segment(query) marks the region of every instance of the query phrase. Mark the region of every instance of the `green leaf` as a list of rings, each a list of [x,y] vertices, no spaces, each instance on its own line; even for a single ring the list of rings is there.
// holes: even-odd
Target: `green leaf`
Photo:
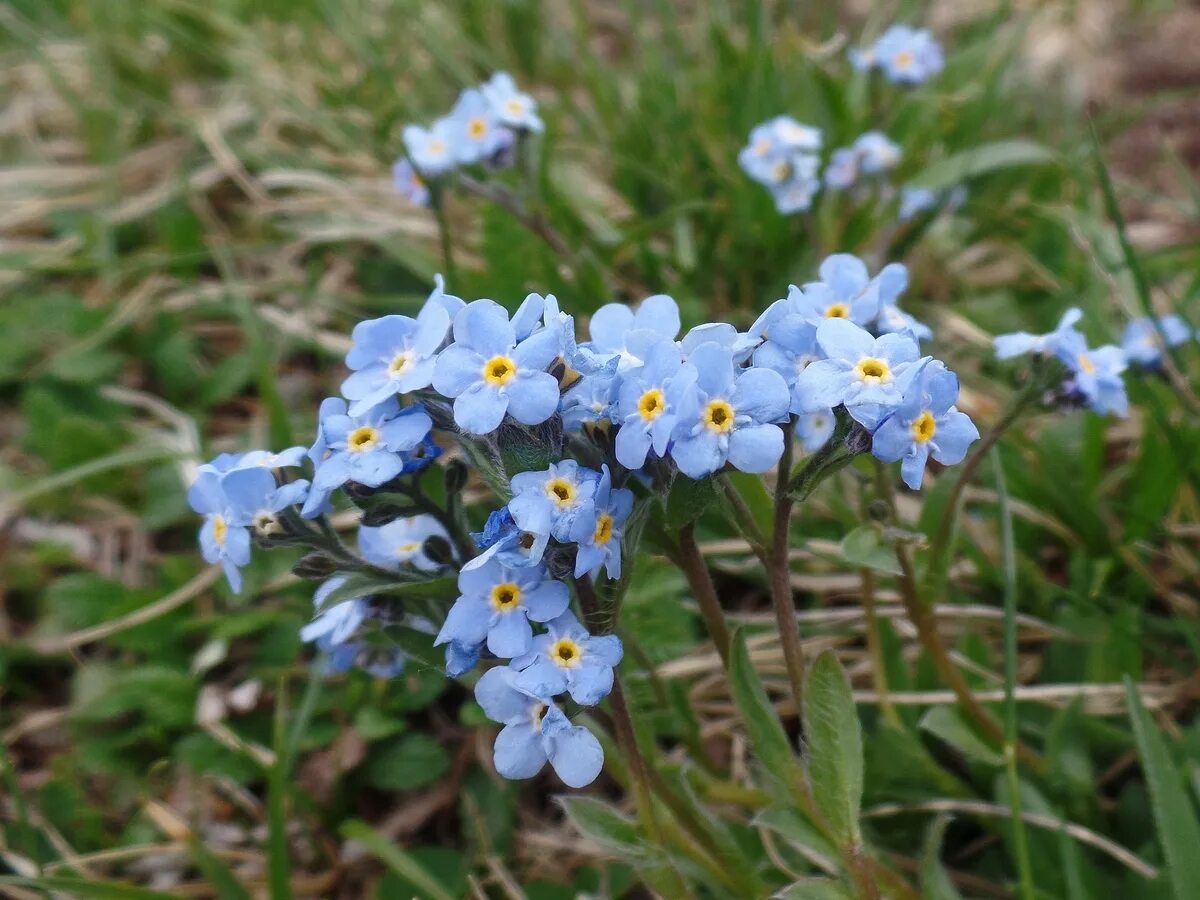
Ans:
[[[790,789],[794,789],[801,774],[798,761],[778,716],[750,659],[743,630],[738,629],[732,634],[729,671],[730,688],[752,746],[767,771]]]
[[[576,796],[560,796],[555,799],[571,822],[579,832],[602,848],[622,858],[641,858],[646,856],[647,844],[636,823],[625,816],[609,803],[592,797]]]
[[[993,142],[962,151],[933,163],[909,182],[911,186],[940,190],[955,186],[970,178],[1003,168],[1048,163],[1057,160],[1056,154],[1048,148],[1028,140],[1014,139]]]
[[[807,878],[796,882],[782,889],[774,895],[775,900],[853,900],[855,895],[845,883],[825,878]]]
[[[48,876],[32,877],[0,876],[0,885],[4,885],[64,893],[82,900],[173,900],[174,895],[167,894],[123,883],[103,881],[66,876]]]
[[[431,736],[423,733],[413,733],[385,743],[372,752],[364,767],[363,776],[372,787],[387,790],[410,790],[436,782],[448,769],[450,761],[446,749]]]
[[[827,650],[816,659],[805,681],[803,720],[810,783],[814,801],[831,826],[835,837],[846,846],[857,846],[861,840],[858,820],[863,787],[863,754],[861,729],[849,682],[835,654]]]
[[[715,479],[711,477],[695,480],[681,474],[676,477],[666,498],[664,522],[669,531],[674,532],[694,522],[703,515],[718,498],[719,494]]]
[[[194,836],[189,836],[187,843],[193,861],[203,874],[220,900],[251,900],[251,894],[239,881],[229,866]]]
[[[439,880],[413,856],[395,845],[387,838],[363,822],[356,820],[351,820],[343,825],[341,831],[346,838],[362,844],[366,849],[383,862],[393,871],[408,882],[429,900],[454,900],[453,895],[443,888]]]
[[[872,525],[863,525],[848,533],[843,539],[840,549],[841,554],[848,563],[859,568],[866,568],[886,573],[899,575],[900,571],[893,548],[884,542],[878,528]]]
[[[1166,862],[1166,873],[1175,900],[1194,900],[1200,896],[1200,827],[1182,775],[1174,765],[1167,746],[1143,704],[1137,688],[1127,675],[1125,682],[1128,706],[1144,774],[1148,785],[1156,828]]]
[[[837,871],[839,855],[838,851],[814,825],[807,821],[796,807],[789,803],[770,806],[760,812],[753,820],[754,824],[774,831],[784,838],[805,857],[827,871]]]
[[[959,752],[970,762],[990,768],[1000,768],[1004,762],[1002,756],[992,748],[968,726],[956,710],[946,706],[938,706],[930,709],[920,720],[919,727],[934,735]]]
[[[927,900],[962,900],[961,895],[950,878],[940,859],[940,854],[944,833],[949,820],[945,815],[937,817],[930,827],[920,864],[920,872],[921,896]]]

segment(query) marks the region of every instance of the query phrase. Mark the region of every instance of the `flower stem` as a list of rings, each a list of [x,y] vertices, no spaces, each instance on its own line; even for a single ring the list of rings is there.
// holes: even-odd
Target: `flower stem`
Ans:
[[[458,283],[458,273],[454,257],[448,219],[446,214],[445,203],[445,188],[437,188],[431,199],[431,205],[433,209],[438,227],[441,250],[447,277],[452,285]]]
[[[695,539],[694,524],[689,523],[681,529],[678,547],[677,563],[683,572],[696,599],[708,631],[724,667],[728,669],[731,638],[727,623],[712,579]]]
[[[795,606],[790,577],[789,551],[790,547],[790,520],[793,503],[788,487],[794,452],[794,438],[795,418],[790,418],[784,429],[784,450],[779,462],[775,494],[772,543],[769,559],[771,594],[791,688],[798,716],[802,708],[805,667],[804,653],[795,612]]]

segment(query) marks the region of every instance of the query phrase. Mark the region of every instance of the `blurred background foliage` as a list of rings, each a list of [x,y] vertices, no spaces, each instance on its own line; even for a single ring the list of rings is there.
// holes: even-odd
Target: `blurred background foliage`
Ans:
[[[529,290],[555,293],[580,316],[611,300],[672,293],[689,323],[724,318],[742,325],[835,250],[907,263],[913,276],[905,307],[935,327],[937,353],[964,377],[964,406],[986,426],[1014,389],[988,347],[994,332],[1049,329],[1068,305],[1082,305],[1094,341],[1110,340],[1145,304],[1195,317],[1200,288],[1200,112],[1196,6],[1172,2],[894,3],[325,0],[13,0],[0,9],[0,872],[131,881],[177,895],[234,897],[269,885],[274,896],[622,896],[635,881],[616,828],[577,809],[566,827],[548,775],[533,785],[503,782],[490,770],[490,735],[467,690],[417,665],[393,683],[353,674],[320,684],[296,633],[311,613],[309,589],[291,575],[288,553],[257,554],[237,598],[200,563],[183,490],[197,461],[217,451],[309,441],[319,400],[337,389],[350,328],[363,317],[416,310],[440,270],[453,293],[515,305]],[[1134,379],[1132,419],[1036,413],[1000,445],[1016,536],[1023,736],[1044,748],[1048,768],[1021,781],[1024,808],[1053,824],[1028,830],[1038,888],[1045,897],[1182,896],[1168,845],[1200,792],[1197,463],[1196,350],[1185,347],[1168,377]],[[850,469],[807,505],[794,575],[810,650],[836,647],[859,693],[867,750],[868,836],[935,896],[1006,896],[1015,877],[1002,760],[955,711],[902,614],[891,581],[841,541],[861,518],[862,478]],[[452,197],[453,272],[440,255],[435,220],[390,190],[401,126],[445,111],[461,88],[503,68],[538,97],[548,129],[528,173],[539,203],[524,223],[478,196]],[[648,558],[627,603],[627,630],[658,676],[632,685],[637,714],[666,746],[697,747],[724,778],[745,774],[745,740],[680,577]],[[823,130],[830,148],[879,128],[904,148],[894,182],[969,187],[964,208],[898,226],[894,197],[828,194],[814,215],[783,218],[735,163],[751,125],[784,111]],[[976,690],[1000,691],[1003,572],[996,487],[987,470],[971,488],[941,623]],[[844,49],[894,20],[930,24],[947,47],[947,69],[931,86],[907,91],[849,73]],[[752,655],[777,700],[785,679],[758,568],[715,513],[701,525],[727,607],[750,626]],[[762,867],[809,872],[793,823],[765,816],[738,825],[736,841],[768,848]],[[899,497],[901,520],[927,534],[940,517],[952,480],[940,477],[922,498]],[[863,591],[880,604],[884,659],[869,660],[863,642]],[[1123,678],[1130,678],[1148,712],[1136,734]],[[894,717],[879,715],[880,664],[895,703]],[[620,796],[611,778],[591,789],[599,798]],[[1067,820],[1105,846],[1065,834]]]

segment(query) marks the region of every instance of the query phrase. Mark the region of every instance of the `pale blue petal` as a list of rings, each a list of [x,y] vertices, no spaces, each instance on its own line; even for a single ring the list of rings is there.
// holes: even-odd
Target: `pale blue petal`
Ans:
[[[787,384],[778,372],[765,368],[752,368],[742,371],[735,382],[729,398],[737,416],[747,416],[758,422],[776,422],[787,417],[790,396]]]
[[[434,642],[434,646],[439,646],[453,640],[468,645],[480,644],[488,635],[489,625],[492,610],[488,601],[479,596],[461,596],[449,609],[445,621]]]
[[[556,580],[546,580],[535,587],[525,590],[521,601],[527,612],[529,619],[536,622],[546,622],[559,616],[569,607],[569,593],[566,585]]]
[[[536,370],[546,370],[562,350],[560,334],[552,329],[544,329],[531,335],[518,344],[513,353],[513,358],[521,371]]]
[[[681,472],[694,479],[702,478],[716,471],[723,466],[724,460],[717,436],[707,429],[702,429],[697,435],[677,440],[671,450],[671,455]]]
[[[576,702],[585,706],[594,706],[611,692],[614,680],[613,667],[605,665],[589,665],[585,663],[573,671],[573,675],[570,679],[569,694]]]
[[[466,305],[455,317],[453,325],[454,340],[475,351],[486,359],[496,355],[508,354],[515,344],[515,333],[504,308],[490,300],[483,299],[474,301]]]
[[[819,266],[819,277],[830,286],[838,297],[845,300],[853,297],[865,287],[869,280],[869,272],[863,261],[851,254],[840,253],[828,256]]]
[[[874,432],[872,439],[872,452],[879,459],[885,462],[893,462],[902,458],[911,448],[914,442],[910,423],[904,420],[898,415],[892,415],[883,421]]]
[[[784,447],[783,431],[777,426],[770,424],[741,426],[730,435],[728,459],[731,464],[741,471],[751,473],[762,473],[768,471],[780,460]]]
[[[545,421],[552,416],[557,409],[560,397],[559,383],[555,377],[545,372],[519,370],[513,384],[508,392],[508,410],[515,419],[525,425],[534,425]]]
[[[551,764],[559,778],[569,787],[582,788],[592,783],[602,770],[604,759],[603,750],[597,738],[582,726],[570,726],[557,732],[549,739]]]
[[[458,397],[472,386],[480,383],[483,379],[482,371],[486,361],[480,354],[463,346],[451,346],[438,355],[433,377],[433,387],[442,395],[452,398]]]
[[[478,382],[458,397],[454,403],[454,421],[465,431],[479,435],[491,433],[499,426],[505,415],[509,402],[507,397],[501,396],[497,390],[482,382]]]
[[[813,412],[838,406],[843,402],[853,377],[849,364],[840,359],[817,360],[811,364],[798,375],[793,396],[795,401],[792,407],[803,413]]]
[[[588,655],[600,661],[611,668],[619,665],[623,658],[623,646],[619,637],[615,635],[601,635],[590,637],[587,642],[586,649]]]
[[[978,430],[967,414],[952,408],[944,417],[938,420],[931,450],[934,459],[945,465],[955,465],[963,460],[971,444],[980,438]]]
[[[611,303],[601,307],[593,314],[589,323],[589,332],[596,349],[611,352],[618,352],[625,347],[625,333],[633,327],[634,314],[625,304]]]
[[[513,680],[513,686],[535,697],[550,698],[566,691],[568,679],[563,669],[539,655],[538,659],[518,673]],[[513,659],[513,667],[523,663],[524,659]],[[538,647],[540,642],[535,642],[534,646]]]
[[[830,318],[821,322],[817,328],[817,344],[827,357],[854,362],[872,353],[875,341],[869,333],[848,320],[839,318]]]
[[[498,772],[506,778],[515,780],[533,777],[543,768],[547,759],[542,740],[531,722],[507,726],[498,733],[494,747],[494,763]]]
[[[661,294],[648,297],[641,303],[634,316],[634,327],[640,329],[649,329],[661,336],[674,340],[681,327],[681,321],[677,304],[670,296]]]
[[[694,367],[697,374],[697,383],[701,390],[710,396],[723,394],[729,387],[734,377],[734,368],[732,358],[732,348],[709,342],[696,347],[689,356],[689,361]]]
[[[397,454],[385,451],[377,451],[346,455],[349,479],[370,487],[378,487],[400,474],[403,468],[403,459]]]
[[[901,476],[906,485],[913,490],[919,490],[923,482],[923,478],[929,453],[928,444],[913,444],[910,453],[904,457],[901,466]]]
[[[525,722],[536,700],[513,686],[516,672],[506,667],[498,666],[487,670],[480,678],[475,687],[474,697],[490,720],[503,723]]]
[[[532,638],[532,630],[523,609],[518,608],[511,611],[500,613],[495,619],[487,633],[487,647],[497,657],[510,659],[528,652]]]
[[[622,465],[631,470],[637,470],[643,466],[651,445],[652,440],[650,432],[642,426],[642,420],[638,414],[634,413],[619,430],[616,437],[615,446],[616,457]]]

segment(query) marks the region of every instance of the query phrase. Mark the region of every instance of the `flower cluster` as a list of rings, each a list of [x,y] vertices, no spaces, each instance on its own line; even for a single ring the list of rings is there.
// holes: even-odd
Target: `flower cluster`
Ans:
[[[771,193],[780,212],[786,214],[804,211],[810,208],[813,198],[822,185],[819,175],[821,160],[822,135],[819,129],[800,123],[791,117],[782,115],[754,127],[751,131],[748,143],[739,154],[738,159],[743,170],[752,178],[765,186]]]
[[[857,138],[852,145],[834,150],[823,175],[825,186],[835,189],[849,189],[863,176],[882,175],[894,169],[901,159],[901,148],[879,131],[870,131]]]
[[[409,123],[402,131],[406,154],[393,167],[393,183],[396,190],[414,204],[424,206],[430,202],[429,181],[446,175],[460,167],[479,164],[502,165],[521,133],[542,132],[544,125],[538,114],[536,101],[529,95],[520,91],[510,75],[500,71],[483,84],[463,91],[449,114],[436,120],[428,127]]]
[[[894,83],[913,85],[919,84],[937,75],[944,67],[943,49],[927,29],[915,29],[902,23],[890,26],[872,45],[850,49],[849,58],[853,67],[860,71],[868,71],[875,68],[881,69],[888,80]]]

